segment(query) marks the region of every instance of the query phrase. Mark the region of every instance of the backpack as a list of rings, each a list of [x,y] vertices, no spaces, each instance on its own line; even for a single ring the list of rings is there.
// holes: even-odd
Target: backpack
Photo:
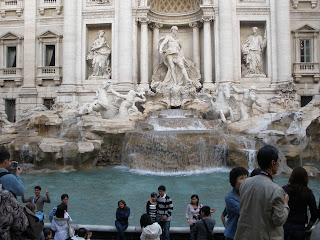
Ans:
[[[55,207],[50,211],[49,216],[49,221],[52,222],[54,216],[55,216],[57,209],[57,207]]]
[[[8,174],[11,174],[7,172],[1,172],[0,174],[0,178]]]

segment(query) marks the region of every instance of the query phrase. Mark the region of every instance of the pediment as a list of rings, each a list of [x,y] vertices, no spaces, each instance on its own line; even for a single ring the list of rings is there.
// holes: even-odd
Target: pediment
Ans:
[[[17,34],[11,33],[13,32],[9,32],[5,34],[0,37],[0,40],[19,40],[23,39],[23,36]]]
[[[291,32],[298,33],[318,33],[319,31],[319,29],[315,28],[308,24],[305,24],[305,25]]]
[[[38,36],[38,38],[61,38],[62,36],[55,33],[49,30],[45,32]]]

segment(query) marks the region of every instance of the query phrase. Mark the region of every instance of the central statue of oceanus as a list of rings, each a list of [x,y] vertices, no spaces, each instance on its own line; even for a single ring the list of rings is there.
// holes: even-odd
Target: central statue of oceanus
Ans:
[[[161,38],[158,45],[159,54],[163,54],[163,62],[158,66],[155,69],[152,77],[151,88],[155,95],[161,98],[162,103],[167,106],[163,108],[178,107],[183,107],[194,100],[197,90],[201,88],[200,78],[201,79],[200,71],[195,67],[193,62],[185,58],[183,53],[181,40],[178,36],[178,27],[174,25],[171,29],[171,33]]]

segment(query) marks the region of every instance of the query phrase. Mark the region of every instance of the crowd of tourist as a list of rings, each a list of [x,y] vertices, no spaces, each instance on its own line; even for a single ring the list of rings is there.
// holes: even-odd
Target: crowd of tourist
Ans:
[[[294,168],[287,184],[282,188],[273,181],[273,177],[277,172],[279,165],[277,148],[267,145],[258,150],[257,159],[260,168],[252,171],[250,178],[248,170],[242,167],[235,167],[230,171],[229,178],[231,190],[225,197],[225,207],[221,219],[225,227],[224,235],[226,240],[268,239],[301,240],[306,239],[306,232],[310,230],[320,216],[320,202],[318,208],[312,191],[308,186],[308,175],[305,169],[301,167]],[[61,196],[61,203],[51,211],[48,217],[51,223],[51,229],[43,229],[45,217],[43,211],[44,203],[50,203],[49,191],[45,191],[45,196],[41,196],[41,186],[34,186],[35,195],[27,198],[24,197],[24,186],[20,177],[22,169],[10,160],[10,154],[6,151],[0,150],[0,240],[21,239],[52,239],[53,235],[55,240],[76,239],[90,239],[93,234],[84,228],[78,229],[77,236],[71,224],[72,220],[68,212],[68,203],[69,197],[66,193]],[[166,193],[166,187],[162,185],[158,187],[158,193],[152,192],[146,203],[146,213],[140,217],[141,232],[140,239],[170,240],[170,226],[173,209],[173,201]],[[213,231],[216,223],[211,216],[215,210],[201,204],[198,195],[192,194],[186,210],[186,219],[190,229],[190,240],[207,240],[214,239]],[[115,226],[117,230],[117,240],[126,240],[125,232],[129,225],[130,209],[124,200],[119,200],[115,215]],[[22,196],[22,202],[27,203],[25,207],[21,206],[16,200],[16,196]],[[314,239],[319,239],[319,232],[313,231]]]

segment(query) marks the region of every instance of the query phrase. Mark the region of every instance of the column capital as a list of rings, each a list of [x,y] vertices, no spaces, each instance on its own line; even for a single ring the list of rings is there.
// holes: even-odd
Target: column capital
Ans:
[[[201,22],[205,23],[207,22],[211,23],[210,22],[214,20],[214,16],[203,16],[201,20]]]
[[[198,27],[196,28],[200,28],[202,25],[202,23],[201,22],[193,22],[189,23],[189,26],[193,28]]]
[[[150,22],[148,18],[146,17],[140,17],[136,20],[141,24],[145,24],[143,23],[149,24]]]
[[[163,27],[163,24],[156,22],[151,22],[149,25],[150,28],[153,29],[158,28],[159,29]]]

